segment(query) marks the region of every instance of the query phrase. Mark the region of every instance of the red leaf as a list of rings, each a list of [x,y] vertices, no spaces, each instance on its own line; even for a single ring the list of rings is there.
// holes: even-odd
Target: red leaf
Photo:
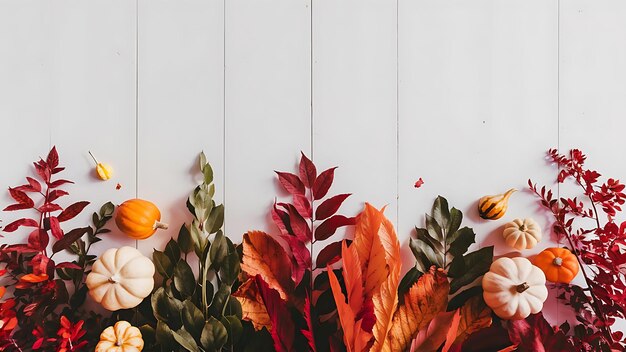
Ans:
[[[315,200],[318,200],[324,197],[327,193],[329,189],[333,182],[334,176],[334,172],[337,167],[334,167],[329,169],[322,172],[316,180],[312,190]]]
[[[541,352],[545,351],[554,352],[568,351],[566,338],[562,331],[557,332],[545,319],[541,313],[531,315],[524,320],[519,320],[509,321],[507,325],[510,339],[512,343],[518,345],[519,350]]]
[[[301,241],[296,237],[288,235],[286,236],[283,235],[282,238],[287,242],[290,247],[292,253],[295,260],[292,260],[292,278],[294,281],[296,286],[300,284],[306,270],[308,270],[311,266],[311,255],[308,248],[307,249],[306,244]]]
[[[34,253],[39,252],[39,250],[32,248],[27,245],[22,244],[19,244],[15,245],[11,245],[7,246],[4,250],[8,252],[25,253]]]
[[[311,205],[309,201],[305,196],[301,195],[293,195],[293,202],[295,207],[299,213],[301,215],[306,219],[310,219],[312,215],[312,210]]]
[[[309,345],[310,351],[317,352],[315,342],[313,325],[312,316],[312,306],[308,295],[305,295],[305,303],[303,315],[306,323],[307,329],[301,329],[301,333],[305,336]]]
[[[5,227],[3,228],[4,232],[13,232],[19,228],[21,226],[38,227],[38,223],[35,220],[31,219],[23,218],[12,222]]]
[[[49,186],[51,188],[56,188],[62,185],[67,184],[72,184],[75,182],[68,180],[64,179],[60,179],[50,183]]]
[[[40,183],[36,180],[30,177],[26,177],[27,181],[28,181],[30,190],[36,192],[40,192],[42,188]]]
[[[91,229],[90,227],[85,227],[83,228],[79,228],[72,230],[65,234],[63,238],[56,242],[52,248],[54,254],[65,249],[69,248],[70,245],[79,239]]]
[[[63,210],[58,204],[52,203],[47,203],[38,208],[39,211],[43,213],[43,212],[47,212],[47,213],[56,211]]]
[[[55,189],[50,192],[48,196],[48,202],[51,202],[61,197],[62,196],[68,195],[69,193],[63,190],[57,189]]]
[[[415,182],[414,187],[416,188],[420,188],[424,183],[423,179],[421,177]]]
[[[328,238],[334,234],[337,228],[350,225],[354,225],[355,221],[355,218],[348,218],[342,215],[334,215],[323,222],[315,231],[315,236],[316,240],[324,240]]]
[[[342,241],[340,241],[331,243],[322,249],[319,253],[316,260],[316,267],[320,268],[325,267],[333,264],[341,259]],[[349,245],[352,241],[346,239],[347,245]]]
[[[5,208],[4,207],[4,211],[13,211],[20,210],[29,209],[33,206],[29,206],[28,204],[12,204],[14,205],[10,205]]]
[[[33,273],[36,275],[47,274],[47,270],[48,264],[50,260],[47,256],[43,255],[43,253],[39,253],[32,259],[31,264],[33,268]]]
[[[59,159],[57,151],[55,146],[53,146],[49,153],[47,157],[46,163],[47,163],[50,169],[53,169],[57,167],[59,163]]]
[[[61,212],[58,217],[59,222],[63,222],[69,220],[73,218],[81,212],[89,203],[90,202],[85,201],[81,201],[71,205]]]
[[[66,169],[63,167],[57,167],[53,169],[52,170],[51,174],[56,174],[63,171],[64,170]]]
[[[64,262],[62,263],[56,264],[56,268],[58,269],[61,268],[74,269],[79,270],[83,270],[83,268],[74,263],[68,262]]]
[[[25,193],[14,188],[9,188],[9,192],[12,198],[19,203],[29,205],[31,208],[34,204],[33,200]]]
[[[352,194],[339,194],[328,199],[323,202],[317,207],[315,215],[315,220],[323,220],[335,214],[338,210],[346,198],[347,198]]]
[[[275,202],[272,208],[271,213],[272,219],[277,227],[280,229],[282,235],[291,235],[293,234],[290,226],[289,217],[288,213],[278,208]]]
[[[300,178],[306,187],[312,188],[315,182],[317,175],[317,171],[315,166],[310,159],[307,158],[304,153],[301,152],[301,158],[299,168]]]
[[[50,171],[47,166],[45,162],[42,160],[38,161],[40,162],[33,163],[35,167],[35,169],[37,173],[46,183],[50,181]]]
[[[30,234],[28,238],[28,246],[39,251],[40,251],[46,248],[49,242],[49,237],[46,231],[39,229],[37,229],[30,233]]]
[[[289,211],[289,215],[290,225],[294,235],[302,242],[307,243],[311,241],[312,237],[312,232],[308,224],[304,218],[300,215],[295,206],[289,204],[281,203],[278,205],[284,206]]]
[[[58,240],[62,238],[63,236],[63,232],[60,226],[59,219],[53,216],[49,218],[50,229],[52,233],[53,236]]]
[[[272,327],[271,331],[271,335],[274,342],[274,347],[277,352],[289,352],[294,351],[295,325],[287,308],[286,302],[281,299],[278,291],[270,288],[260,275],[256,275],[255,280],[266,309],[270,318]]]
[[[301,180],[299,179],[297,175],[290,173],[275,171],[278,175],[279,181],[285,190],[291,194],[296,194],[305,195],[305,187]]]

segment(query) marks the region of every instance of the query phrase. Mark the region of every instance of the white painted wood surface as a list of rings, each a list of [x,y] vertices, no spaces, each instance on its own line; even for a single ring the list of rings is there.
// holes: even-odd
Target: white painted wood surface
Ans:
[[[553,186],[557,170],[543,162],[546,149],[580,147],[590,154],[589,164],[614,177],[624,178],[626,91],[626,5],[618,0],[472,0],[336,0],[124,0],[64,1],[0,0],[0,187],[16,186],[30,170],[30,163],[56,144],[68,170],[65,175],[78,183],[68,188],[74,200],[90,199],[89,213],[109,199],[116,203],[137,196],[157,202],[172,229],[136,244],[115,231],[97,246],[97,251],[126,244],[136,245],[144,254],[162,246],[188,218],[183,202],[196,183],[196,155],[203,149],[216,171],[217,200],[226,203],[226,233],[237,242],[248,228],[275,231],[267,213],[275,197],[283,197],[272,170],[295,171],[300,150],[310,155],[320,168],[339,166],[333,191],[354,193],[343,209],[354,215],[366,200],[380,207],[388,204],[387,214],[397,226],[408,264],[412,261],[407,245],[413,226],[421,224],[436,195],[441,194],[465,213],[467,222],[478,233],[478,246],[495,245],[498,256],[508,253],[500,237],[502,222],[480,222],[475,211],[476,199],[485,194],[500,193],[511,187],[524,190],[527,178]],[[506,219],[534,216],[547,228],[550,219],[538,211],[536,200],[526,191],[513,195]],[[117,174],[111,182],[95,180],[87,150],[113,165]],[[557,309],[553,296],[547,310],[555,322],[568,316]],[[4,236],[6,242],[22,241],[24,232]],[[5,225],[17,215],[4,213],[0,217]],[[420,176],[426,183],[418,190],[412,186]],[[0,196],[2,207],[10,202],[7,193]]]

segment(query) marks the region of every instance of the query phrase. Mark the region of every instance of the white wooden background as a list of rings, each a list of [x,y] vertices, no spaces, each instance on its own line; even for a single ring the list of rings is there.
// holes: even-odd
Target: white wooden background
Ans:
[[[219,201],[226,203],[226,233],[237,242],[248,228],[275,231],[266,215],[279,189],[272,170],[294,171],[301,150],[311,156],[320,169],[338,165],[334,192],[354,192],[343,210],[354,215],[366,200],[380,207],[388,203],[387,215],[396,223],[408,265],[413,261],[406,245],[413,226],[419,224],[439,193],[464,212],[468,223],[478,234],[478,245],[495,245],[497,254],[508,253],[500,236],[502,222],[479,222],[474,206],[481,195],[499,193],[513,186],[523,190],[529,177],[540,183],[553,185],[557,171],[543,160],[546,149],[579,147],[590,154],[589,164],[614,177],[625,177],[626,51],[626,3],[619,0],[105,0],[79,1],[0,0],[0,187],[16,186],[31,169],[31,162],[56,145],[68,170],[65,175],[78,183],[69,189],[74,200],[91,200],[90,212],[109,199],[116,203],[138,196],[156,202],[173,229],[136,244],[115,231],[96,247],[98,253],[111,246],[135,245],[146,254],[163,245],[187,217],[184,200],[198,180],[194,178],[197,152],[204,150],[215,170]],[[538,211],[536,200],[526,191],[513,195],[506,218],[534,216],[547,228],[550,219]],[[115,178],[108,183],[94,179],[88,149],[115,167]],[[567,317],[566,308],[558,308],[553,295],[546,309],[555,322]],[[22,232],[1,239],[8,242],[25,240]],[[420,190],[412,186],[420,176],[426,181]],[[17,214],[0,215],[6,225]],[[3,207],[11,201],[5,193],[0,198]],[[544,240],[540,248],[555,244]]]

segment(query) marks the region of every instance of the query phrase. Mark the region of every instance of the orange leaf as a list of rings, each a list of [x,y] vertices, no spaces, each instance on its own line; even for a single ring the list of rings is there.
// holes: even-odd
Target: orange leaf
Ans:
[[[1,299],[4,295],[6,291],[6,288],[2,286],[0,286],[0,297]]]
[[[385,250],[378,235],[383,218],[383,213],[366,203],[364,211],[357,216],[355,227],[355,238],[353,243],[361,263],[364,283],[364,293],[367,298],[371,298],[379,288],[389,275],[389,269],[386,262]]]
[[[424,329],[420,330],[417,336],[412,340],[410,351],[413,352],[436,352],[443,343],[446,342],[441,352],[447,352],[454,341],[460,318],[459,309],[453,312],[441,312],[434,317]]]
[[[347,247],[346,242],[342,241],[342,246],[343,272],[343,276],[348,298],[349,305],[353,312],[359,312],[363,304],[363,287],[361,265],[357,252],[353,246]]]
[[[440,312],[445,311],[447,306],[449,290],[450,286],[444,271],[433,266],[430,271],[421,276],[417,282],[411,287],[404,297],[404,305],[400,306],[393,317],[391,328],[388,335],[388,340],[393,351],[405,351],[410,345],[411,341],[420,330],[424,329],[435,316]]]
[[[256,330],[260,330],[264,327],[271,331],[271,321],[261,296],[255,282],[254,278],[250,278],[240,286],[233,296],[240,302],[242,310],[242,319],[252,322]]]
[[[243,256],[241,266],[242,270],[252,277],[259,274],[269,287],[279,292],[280,296],[283,300],[288,300],[294,288],[294,283],[291,278],[291,262],[284,249],[279,243],[266,233],[261,231],[250,231],[243,236]]]
[[[354,350],[355,315],[355,314],[350,305],[346,303],[346,300],[336,276],[329,265],[328,270],[329,282],[337,308],[339,318],[343,333],[344,342],[348,352],[353,352]]]
[[[20,279],[21,282],[36,283],[42,282],[48,280],[48,275],[46,274],[34,275],[36,274],[27,274],[23,276]]]
[[[460,309],[461,319],[458,329],[457,336],[455,343],[459,344],[466,340],[472,333],[487,327],[491,326],[492,322],[491,314],[491,310],[485,303],[481,295],[470,298]]]

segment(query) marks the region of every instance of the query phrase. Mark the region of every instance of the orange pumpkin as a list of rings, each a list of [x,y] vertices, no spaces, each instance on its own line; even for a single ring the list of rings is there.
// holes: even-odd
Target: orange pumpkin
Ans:
[[[579,272],[579,264],[575,255],[565,248],[547,248],[536,256],[533,263],[544,272],[547,280],[556,283],[570,283]]]
[[[117,212],[115,219],[117,225],[120,230],[128,236],[135,239],[144,239],[149,237],[155,233],[157,229],[167,229],[168,225],[164,223],[160,222],[161,216],[160,212],[157,206],[148,201],[140,199],[132,199],[126,201],[119,206]]]

